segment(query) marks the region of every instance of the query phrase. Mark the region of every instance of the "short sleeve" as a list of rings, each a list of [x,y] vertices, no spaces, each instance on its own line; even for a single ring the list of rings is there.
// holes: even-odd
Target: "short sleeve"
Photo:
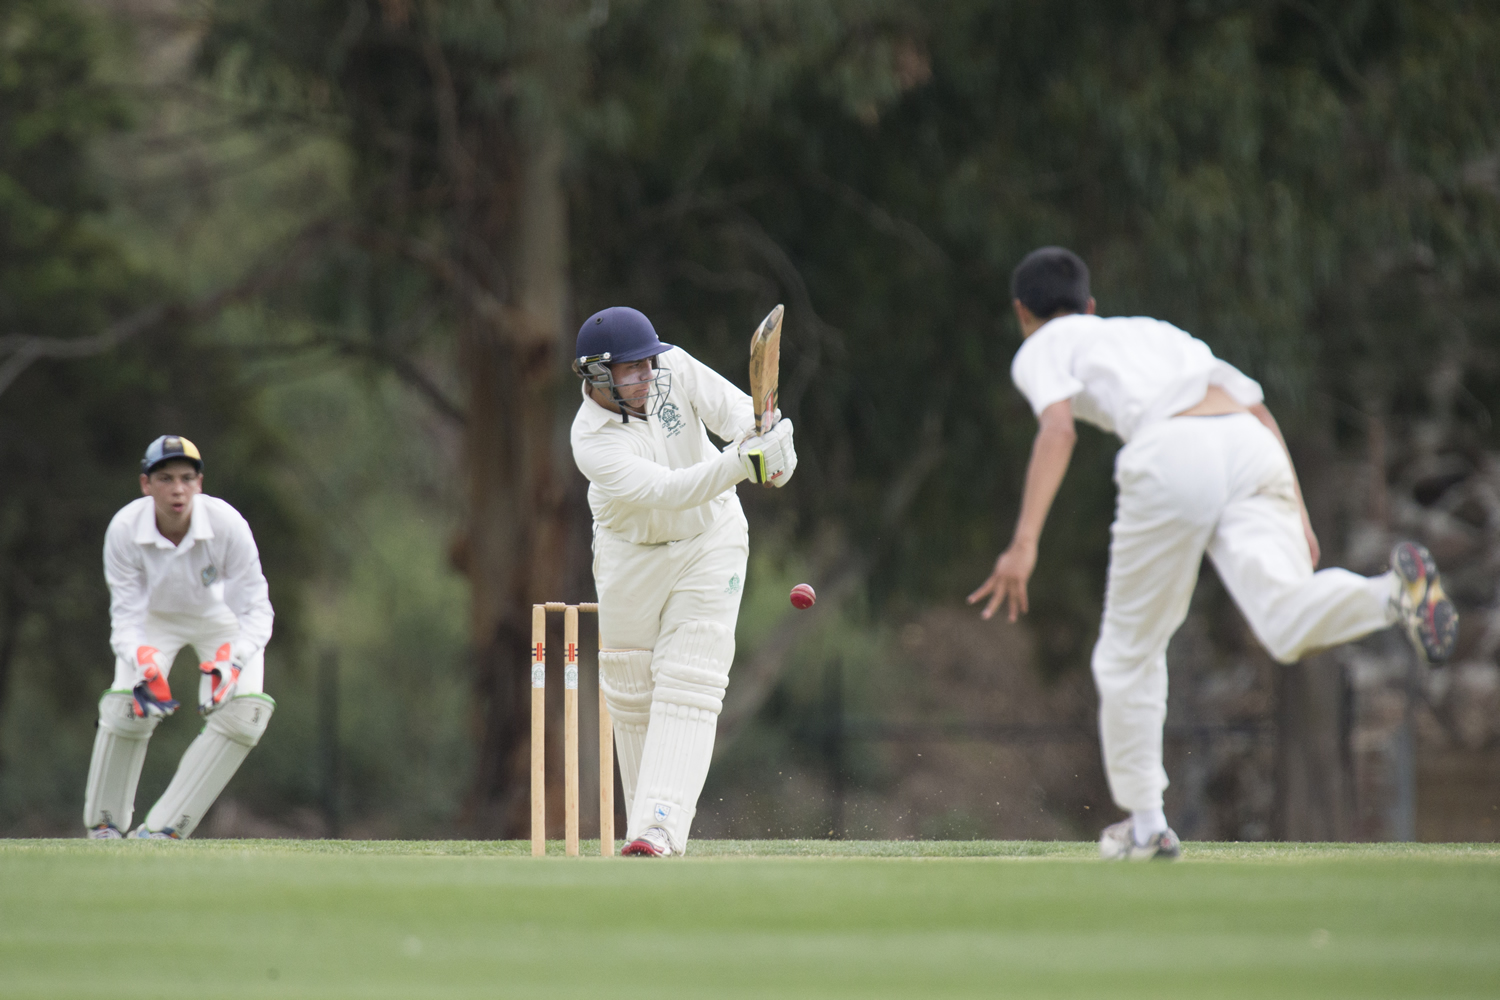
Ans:
[[[1258,382],[1245,375],[1228,362],[1215,358],[1209,377],[1209,384],[1220,387],[1239,403],[1246,406],[1253,406],[1263,402],[1264,396],[1262,388]]]
[[[1045,327],[1027,338],[1015,355],[1011,371],[1013,381],[1038,417],[1048,406],[1063,400],[1072,399],[1085,389],[1084,383],[1071,372],[1072,342],[1055,331],[1048,331]]]

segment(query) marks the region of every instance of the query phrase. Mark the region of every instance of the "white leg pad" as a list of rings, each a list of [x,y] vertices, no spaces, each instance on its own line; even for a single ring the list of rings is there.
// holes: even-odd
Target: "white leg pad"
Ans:
[[[133,817],[134,800],[149,740],[161,718],[137,718],[133,713],[134,698],[130,691],[110,690],[99,701],[99,717],[85,792],[84,822],[86,829],[109,822],[123,832],[127,832]]]
[[[264,733],[275,707],[274,699],[262,694],[236,696],[208,717],[203,730],[186,751],[168,788],[146,816],[145,827],[153,833],[171,828],[181,839],[189,837],[210,807]]]
[[[674,853],[683,853],[712,756],[718,718],[734,652],[734,633],[722,623],[704,620],[685,623],[672,637],[657,663],[650,723],[643,752],[638,791],[633,804],[627,837],[634,840],[646,827],[659,827],[668,834]]]
[[[650,717],[652,690],[651,665],[653,653],[648,649],[600,650],[599,655],[599,681],[613,722],[616,750],[625,802],[628,808],[633,801]]]

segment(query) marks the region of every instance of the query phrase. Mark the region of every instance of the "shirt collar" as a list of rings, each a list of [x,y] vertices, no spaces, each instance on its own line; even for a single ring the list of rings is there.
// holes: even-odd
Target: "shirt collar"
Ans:
[[[588,391],[587,383],[582,383],[581,388],[583,400],[580,410],[580,415],[589,430],[596,430],[610,423],[623,423],[623,415],[607,409],[597,402]],[[637,416],[637,420],[645,420]]]
[[[204,540],[215,537],[206,504],[202,502],[206,496],[200,493],[195,496],[192,506],[192,514],[189,534],[193,539]]]
[[[137,523],[134,538],[135,543],[146,545],[154,544],[158,547],[171,549],[185,547],[180,545],[175,545],[160,532],[156,524],[154,500],[142,506],[142,511]],[[193,501],[189,531],[183,541],[190,539],[196,541],[215,537],[205,504],[198,502],[204,494],[196,494]]]

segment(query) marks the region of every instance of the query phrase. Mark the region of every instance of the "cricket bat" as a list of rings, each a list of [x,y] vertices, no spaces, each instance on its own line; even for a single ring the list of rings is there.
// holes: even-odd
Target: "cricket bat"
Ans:
[[[765,318],[752,335],[750,346],[749,379],[754,415],[756,434],[762,434],[771,429],[775,421],[775,413],[778,397],[780,340],[784,307],[779,303]]]

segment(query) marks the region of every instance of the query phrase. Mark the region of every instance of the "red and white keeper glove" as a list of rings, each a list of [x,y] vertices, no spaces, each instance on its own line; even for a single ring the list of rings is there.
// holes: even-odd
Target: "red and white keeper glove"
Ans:
[[[214,660],[200,663],[199,713],[206,716],[222,706],[234,694],[242,668],[232,662],[232,643],[224,643],[217,649]]]
[[[137,718],[161,718],[171,715],[180,704],[172,698],[165,671],[161,669],[156,660],[159,651],[154,647],[143,645],[136,650],[137,666],[141,668],[140,678],[131,691],[135,700],[132,710]]]
[[[738,444],[738,453],[752,482],[763,485],[784,486],[791,477],[797,465],[797,458],[793,442],[793,428],[791,419],[778,419],[772,427],[760,435],[749,435]]]

